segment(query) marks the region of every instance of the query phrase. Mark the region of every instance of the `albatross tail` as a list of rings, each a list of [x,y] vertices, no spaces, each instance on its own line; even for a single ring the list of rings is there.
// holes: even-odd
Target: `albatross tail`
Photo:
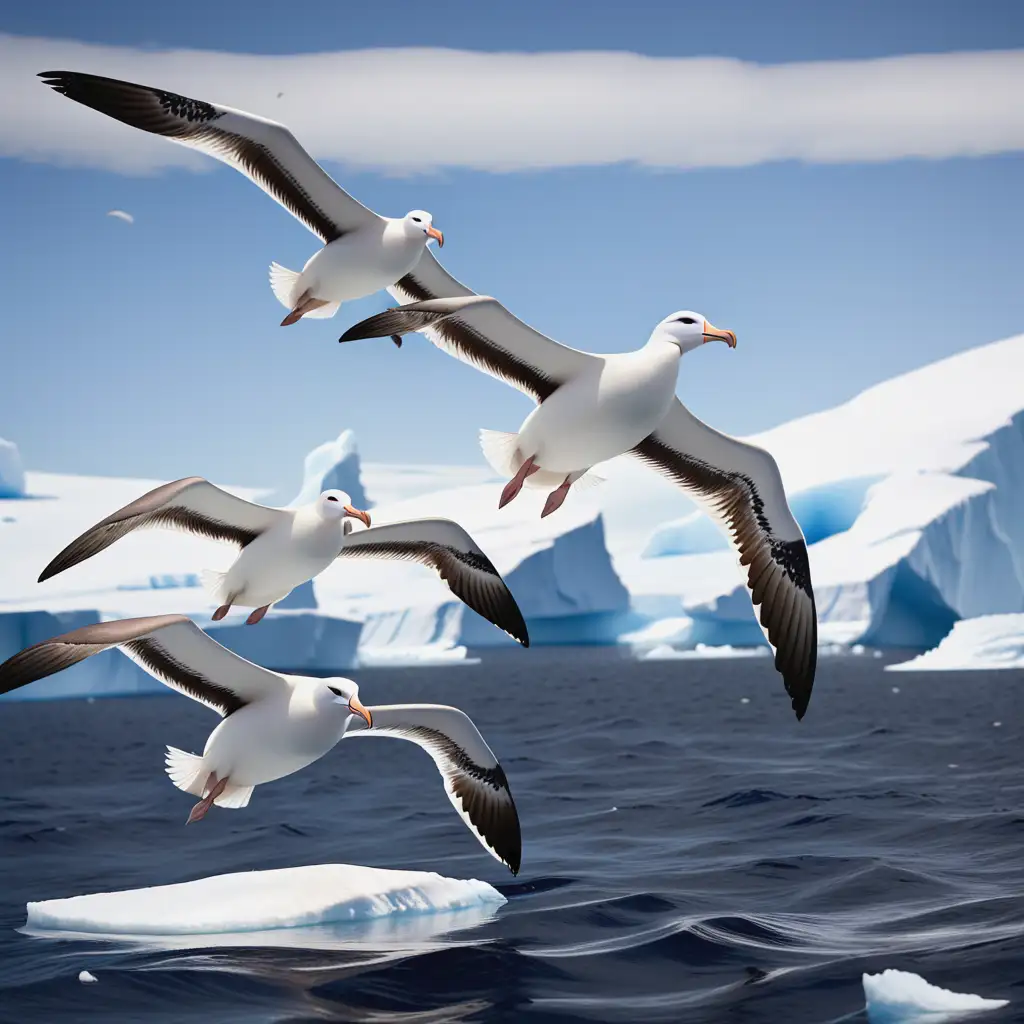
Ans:
[[[301,273],[272,262],[269,269],[270,285],[277,300],[290,311],[294,311],[302,296],[302,291],[298,286]],[[307,311],[302,314],[302,318],[328,318],[334,316],[340,307],[341,302],[328,302],[323,305]]]

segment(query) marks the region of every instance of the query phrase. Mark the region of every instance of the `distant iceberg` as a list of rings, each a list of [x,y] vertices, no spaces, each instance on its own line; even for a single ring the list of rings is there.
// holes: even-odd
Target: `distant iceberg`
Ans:
[[[923,1024],[939,1024],[944,1021],[953,1021],[978,1012],[997,1009],[1008,1005],[1008,1000],[986,999],[977,995],[955,993],[930,984],[917,974],[890,969],[876,975],[864,974],[862,979],[865,996],[867,1016],[870,1024],[909,1024],[914,1021]]]
[[[35,935],[81,935],[109,937],[205,936],[371,922],[391,917],[449,913],[474,908],[494,912],[507,900],[489,883],[473,879],[453,879],[431,872],[395,870],[344,864],[319,865],[218,875],[182,883],[28,903],[25,931]]]
[[[955,623],[950,633],[934,648],[911,660],[886,666],[887,671],[990,670],[1024,668],[1024,614],[1002,614],[965,619]]]
[[[25,478],[19,451],[15,443],[0,439],[0,498],[19,498],[25,496]]]
[[[966,351],[870,388],[838,407],[789,422],[749,439],[773,452],[809,542],[822,652],[855,648],[952,651],[939,641],[987,643],[986,665],[1013,662],[1010,633],[1000,651],[959,621],[1024,613],[1024,391],[1024,335]],[[540,519],[544,494],[526,490],[504,510],[496,509],[500,486],[488,468],[362,464],[354,434],[347,430],[308,454],[298,503],[331,486],[347,489],[357,505],[372,506],[375,525],[419,517],[454,518],[470,532],[507,581],[528,623],[532,644],[619,644],[636,657],[672,657],[681,650],[728,657],[765,647],[737,561],[715,526],[675,487],[627,456],[600,466],[605,486],[573,494],[556,515]],[[0,659],[34,641],[98,618],[180,612],[209,627],[213,605],[198,581],[201,568],[226,569],[233,552],[224,545],[158,530],[140,531],[43,585],[35,583],[40,570],[71,538],[161,481],[28,474],[26,487],[47,501],[0,500]],[[460,603],[431,571],[415,564],[363,559],[333,566],[281,602],[258,627],[244,627],[236,615],[221,623],[217,636],[243,654],[279,670],[334,672],[362,664],[456,662],[483,649],[514,642]],[[155,685],[104,656],[21,692],[19,697],[137,691]],[[266,490],[228,488],[243,497],[262,500]],[[937,653],[913,666],[935,668]]]

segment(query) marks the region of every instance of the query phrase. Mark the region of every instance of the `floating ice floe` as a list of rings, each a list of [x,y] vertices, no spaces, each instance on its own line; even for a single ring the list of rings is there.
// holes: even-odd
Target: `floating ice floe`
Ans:
[[[79,973],[78,978],[79,982],[83,984],[90,984],[95,983],[99,980],[87,970],[83,970]]]
[[[991,615],[962,620],[954,624],[953,629],[936,647],[908,661],[886,666],[886,671],[934,671],[1024,669],[1024,613]]]
[[[27,903],[26,932],[36,935],[130,937],[212,936],[333,925],[372,924],[383,919],[409,918],[477,910],[486,919],[507,901],[492,885],[475,879],[451,879],[432,872],[385,869],[345,864],[325,864],[310,866],[219,875],[176,884]],[[482,918],[479,913],[471,918],[471,924]]]
[[[901,1024],[915,1022],[922,1024],[938,1024],[942,1021],[951,1021],[973,1013],[997,1009],[1007,1005],[1007,1000],[987,999],[977,995],[957,993],[932,985],[917,974],[891,969],[875,975],[864,974],[862,978],[869,1024]]]

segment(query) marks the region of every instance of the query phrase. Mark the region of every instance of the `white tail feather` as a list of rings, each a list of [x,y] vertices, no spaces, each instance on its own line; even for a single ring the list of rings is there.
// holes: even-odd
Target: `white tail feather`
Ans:
[[[320,319],[333,317],[341,306],[341,302],[332,302],[323,306],[305,313],[302,319]]]
[[[239,809],[247,806],[253,791],[254,786],[239,786],[233,785],[229,782],[219,796],[214,800],[214,804],[219,807],[231,809]]]
[[[296,286],[301,274],[280,265],[272,261],[269,269],[270,283],[274,294],[278,301],[289,310],[293,309],[297,299]]]
[[[166,756],[166,771],[172,782],[179,789],[201,798],[208,773],[204,770],[203,757],[168,746]]]
[[[204,568],[200,573],[200,578],[202,585],[210,597],[219,605],[226,603],[227,596],[226,589],[226,582],[227,572],[220,572]]]
[[[479,430],[479,441],[484,458],[496,473],[503,477],[512,477],[517,469],[516,449],[518,441],[518,434],[514,433],[483,429]]]

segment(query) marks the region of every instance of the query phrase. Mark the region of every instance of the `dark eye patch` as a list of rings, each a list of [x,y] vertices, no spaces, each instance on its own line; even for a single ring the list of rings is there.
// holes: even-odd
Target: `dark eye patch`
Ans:
[[[328,685],[328,689],[334,694],[339,697],[343,697],[342,691],[332,686]]]
[[[688,317],[680,317],[676,321],[686,324],[691,325],[696,323],[695,319]]]
[[[328,501],[337,502],[338,498],[335,496],[328,496],[327,499]]]

